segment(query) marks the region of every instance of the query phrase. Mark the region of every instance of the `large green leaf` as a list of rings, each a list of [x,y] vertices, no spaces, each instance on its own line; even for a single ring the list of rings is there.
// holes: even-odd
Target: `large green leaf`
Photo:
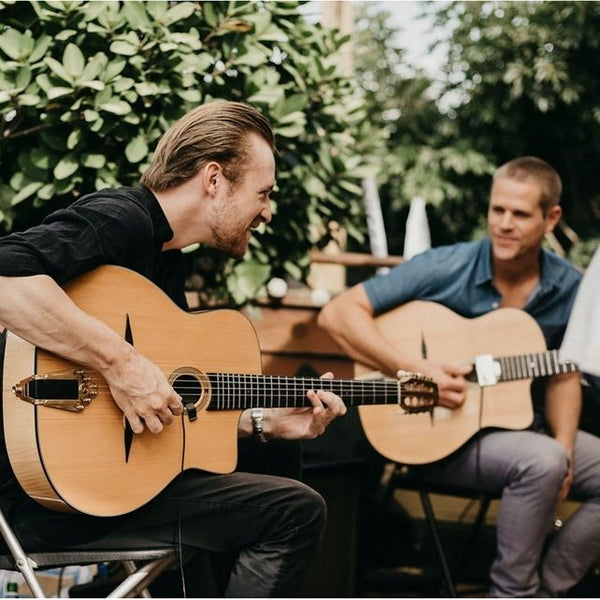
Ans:
[[[32,51],[34,47],[34,42],[30,31],[20,33],[14,29],[8,27],[0,36],[0,49],[9,57],[17,61],[22,61],[26,59]]]
[[[40,182],[33,182],[26,185],[22,188],[16,193],[14,195],[11,200],[11,205],[16,206],[24,200],[30,197],[34,194],[44,185]]]
[[[53,175],[57,180],[62,181],[67,179],[76,172],[79,166],[79,162],[75,156],[76,155],[68,154],[60,160],[56,166],[53,171]]]
[[[117,100],[112,101],[103,103],[98,107],[100,111],[101,110],[112,113],[116,115],[124,115],[128,114],[132,110],[130,105],[126,102]]]
[[[138,163],[147,156],[148,152],[148,146],[145,139],[144,135],[139,135],[134,138],[129,142],[125,148],[125,154],[130,163]]]
[[[63,55],[63,65],[66,71],[73,80],[78,79],[83,73],[86,61],[80,49],[74,44],[68,44]]]

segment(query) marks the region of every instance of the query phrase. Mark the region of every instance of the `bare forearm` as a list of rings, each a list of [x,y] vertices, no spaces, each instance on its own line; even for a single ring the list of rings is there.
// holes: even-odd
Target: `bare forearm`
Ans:
[[[115,332],[103,323],[80,310],[50,277],[40,275],[28,277],[0,277],[0,320],[5,327],[33,344],[78,363],[88,365],[102,371],[110,367],[115,361],[124,359],[131,350],[128,344]]]
[[[319,316],[318,322],[334,339],[348,356],[359,362],[375,367],[389,374],[395,374],[398,369],[418,371],[422,365],[417,359],[408,355],[392,345],[381,332],[377,326],[364,291],[358,286],[333,300],[330,304],[323,308]]]
[[[135,433],[141,433],[146,426],[153,433],[161,432],[163,426],[172,422],[174,415],[180,415],[183,411],[180,397],[169,384],[163,372],[153,363],[139,353],[117,333],[101,321],[80,310],[53,280],[46,276],[0,278],[0,321],[11,331],[35,345],[70,360],[76,364],[88,366],[100,372],[108,384],[113,399],[125,415]]]

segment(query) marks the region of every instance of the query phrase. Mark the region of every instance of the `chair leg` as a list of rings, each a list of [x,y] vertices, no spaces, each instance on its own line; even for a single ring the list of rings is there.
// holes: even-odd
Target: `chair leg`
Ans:
[[[429,495],[426,490],[420,489],[419,494],[426,519],[442,571],[442,573],[449,597],[457,598],[457,595],[439,533],[433,509]]]
[[[153,581],[167,568],[171,566],[175,561],[174,557],[153,560],[142,566],[137,566],[131,561],[122,561],[128,575],[125,580],[118,585],[107,597],[112,598],[137,597],[151,597],[146,588]]]
[[[469,555],[484,522],[492,500],[489,496],[482,495],[479,500],[480,506],[475,520],[471,528],[468,540],[464,550],[458,567],[456,571],[458,578],[463,574]]]
[[[16,566],[23,576],[32,593],[35,598],[46,598],[33,569],[38,566],[27,557],[21,545],[12,531],[1,510],[0,512],[0,532],[15,561]]]

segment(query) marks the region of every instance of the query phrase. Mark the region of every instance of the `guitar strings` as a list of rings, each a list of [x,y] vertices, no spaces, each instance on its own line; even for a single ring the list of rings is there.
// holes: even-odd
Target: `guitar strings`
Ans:
[[[197,373],[179,372],[177,377],[186,376],[194,377],[194,381],[190,382],[186,380],[175,382],[174,388],[182,396],[194,396],[198,398],[209,388],[213,405],[218,407],[245,408],[242,404],[250,400],[253,404],[260,400],[260,404],[266,407],[286,407],[301,400],[305,402],[305,406],[310,406],[306,393],[310,390],[322,390],[336,393],[344,399],[345,404],[352,406],[355,399],[367,405],[369,400],[374,404],[386,404],[397,403],[402,398],[414,400],[414,408],[420,408],[435,401],[437,396],[434,384],[428,381],[419,381],[408,386],[405,382],[390,380],[356,380],[296,377],[254,374],[211,373],[203,375],[209,378],[209,386],[196,379]],[[99,393],[111,392],[108,384],[103,380],[94,386]],[[100,374],[96,371],[85,371],[86,375]],[[267,397],[259,400],[258,396]]]
[[[357,389],[365,391],[371,389],[394,390],[399,387],[406,391],[419,385],[433,389],[434,385],[431,381],[418,379],[410,385],[402,381],[390,380],[383,381],[359,379],[352,380],[329,378],[313,378],[270,375],[227,373],[213,372],[202,374],[211,379],[210,388],[215,390],[236,388],[236,384],[240,389],[273,390],[274,386],[280,389],[291,389],[298,391],[299,386],[307,390],[331,388],[353,391]],[[196,379],[198,374],[194,372],[178,372],[176,378],[187,376],[195,378],[195,382],[177,381],[177,389],[188,390],[197,390],[202,386],[202,382]],[[109,387],[98,371],[86,371],[86,375],[96,375],[102,379],[102,383],[96,383],[97,389],[108,389]],[[45,380],[60,379],[57,375],[62,371],[37,376],[41,380]],[[237,380],[241,380],[236,383],[232,380]],[[167,376],[172,375],[166,372]],[[219,379],[226,379],[220,382]]]
[[[295,395],[304,394],[311,390],[321,390],[338,394],[356,396],[379,395],[400,395],[413,396],[427,394],[435,395],[434,389],[404,389],[396,384],[383,386],[379,385],[369,386],[355,386],[351,384],[331,385],[324,385],[316,382],[312,385],[304,384],[287,383],[283,385],[279,385],[275,388],[267,383],[257,383],[245,385],[211,384],[209,388],[212,392],[226,396],[238,395],[241,393],[274,395]],[[207,389],[199,385],[179,384],[173,388],[180,394],[198,394]],[[110,388],[107,383],[96,384],[96,390],[100,392],[108,392]]]

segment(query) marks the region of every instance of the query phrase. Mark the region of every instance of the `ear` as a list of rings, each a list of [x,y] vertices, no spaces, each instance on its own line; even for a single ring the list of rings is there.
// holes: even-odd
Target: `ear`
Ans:
[[[212,161],[203,166],[201,181],[204,188],[209,195],[215,196],[221,184],[222,178],[222,167],[218,162]]]
[[[559,205],[555,205],[548,209],[545,218],[545,233],[547,234],[553,231],[560,219],[562,215],[562,209]]]

